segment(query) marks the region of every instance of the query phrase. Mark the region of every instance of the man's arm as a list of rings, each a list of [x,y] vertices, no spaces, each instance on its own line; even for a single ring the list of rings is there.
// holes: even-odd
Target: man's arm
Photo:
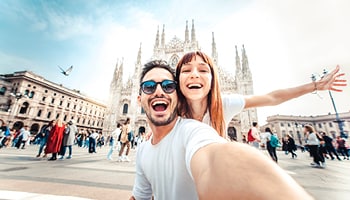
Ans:
[[[245,97],[245,108],[259,107],[266,106],[272,106],[280,104],[291,99],[296,98],[316,90],[330,90],[340,92],[343,90],[335,88],[338,87],[342,87],[346,86],[346,79],[341,78],[346,74],[342,73],[338,73],[340,69],[338,65],[333,71],[325,76],[317,82],[313,82],[295,87],[291,88],[276,90],[266,94],[262,95],[254,95]]]
[[[206,146],[198,150],[193,156],[191,160],[191,169],[198,193],[200,199],[274,199],[282,197],[286,199],[312,199],[312,197],[287,174],[277,165],[260,152],[247,145],[236,143],[229,143],[221,144],[215,143]]]

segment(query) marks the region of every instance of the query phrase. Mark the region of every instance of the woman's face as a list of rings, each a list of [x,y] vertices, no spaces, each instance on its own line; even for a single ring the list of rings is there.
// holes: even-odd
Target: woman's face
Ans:
[[[179,83],[180,89],[183,94],[187,100],[200,100],[207,99],[207,96],[211,88],[211,83],[212,79],[211,70],[208,64],[204,62],[201,57],[196,55],[189,63],[182,65],[180,72],[179,79]]]

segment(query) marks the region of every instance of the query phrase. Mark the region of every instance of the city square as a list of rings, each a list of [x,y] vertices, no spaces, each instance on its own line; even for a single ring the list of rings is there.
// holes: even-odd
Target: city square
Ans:
[[[114,160],[107,160],[107,154],[109,147],[98,148],[97,153],[89,154],[86,148],[81,148],[74,146],[72,159],[66,159],[54,161],[47,161],[47,158],[35,158],[38,149],[38,145],[32,145],[25,149],[7,148],[0,150],[0,157],[1,161],[0,170],[0,198],[9,200],[16,199],[109,199],[128,199],[131,195],[135,174],[135,154],[136,150],[132,149],[130,155],[131,162],[117,162],[117,153],[113,155]],[[327,167],[324,169],[312,168],[310,165],[311,159],[307,152],[301,152],[298,149],[296,159],[292,159],[290,155],[285,155],[283,151],[278,151],[279,166],[295,179],[303,188],[318,200],[329,199],[344,200],[350,198],[350,160],[339,161],[330,159],[326,161]],[[261,150],[267,157],[268,155],[266,150]]]

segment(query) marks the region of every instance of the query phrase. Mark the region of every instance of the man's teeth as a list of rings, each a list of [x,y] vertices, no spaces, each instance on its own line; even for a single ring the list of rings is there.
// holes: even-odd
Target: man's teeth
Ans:
[[[155,105],[163,104],[167,105],[168,104],[164,101],[156,101],[154,102],[153,102],[152,106],[157,106]]]

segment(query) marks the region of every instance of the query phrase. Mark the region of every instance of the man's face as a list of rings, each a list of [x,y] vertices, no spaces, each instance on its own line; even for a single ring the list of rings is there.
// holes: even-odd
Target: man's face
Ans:
[[[156,126],[162,126],[167,125],[175,119],[177,115],[176,110],[177,112],[177,107],[178,99],[177,95],[176,90],[169,94],[164,92],[161,86],[161,84],[157,84],[155,92],[151,94],[146,94],[142,91],[138,98],[139,102],[143,108],[150,122]],[[173,80],[172,76],[170,72],[164,69],[160,68],[155,68],[146,73],[142,81],[143,82],[148,81],[161,82],[165,80]]]

